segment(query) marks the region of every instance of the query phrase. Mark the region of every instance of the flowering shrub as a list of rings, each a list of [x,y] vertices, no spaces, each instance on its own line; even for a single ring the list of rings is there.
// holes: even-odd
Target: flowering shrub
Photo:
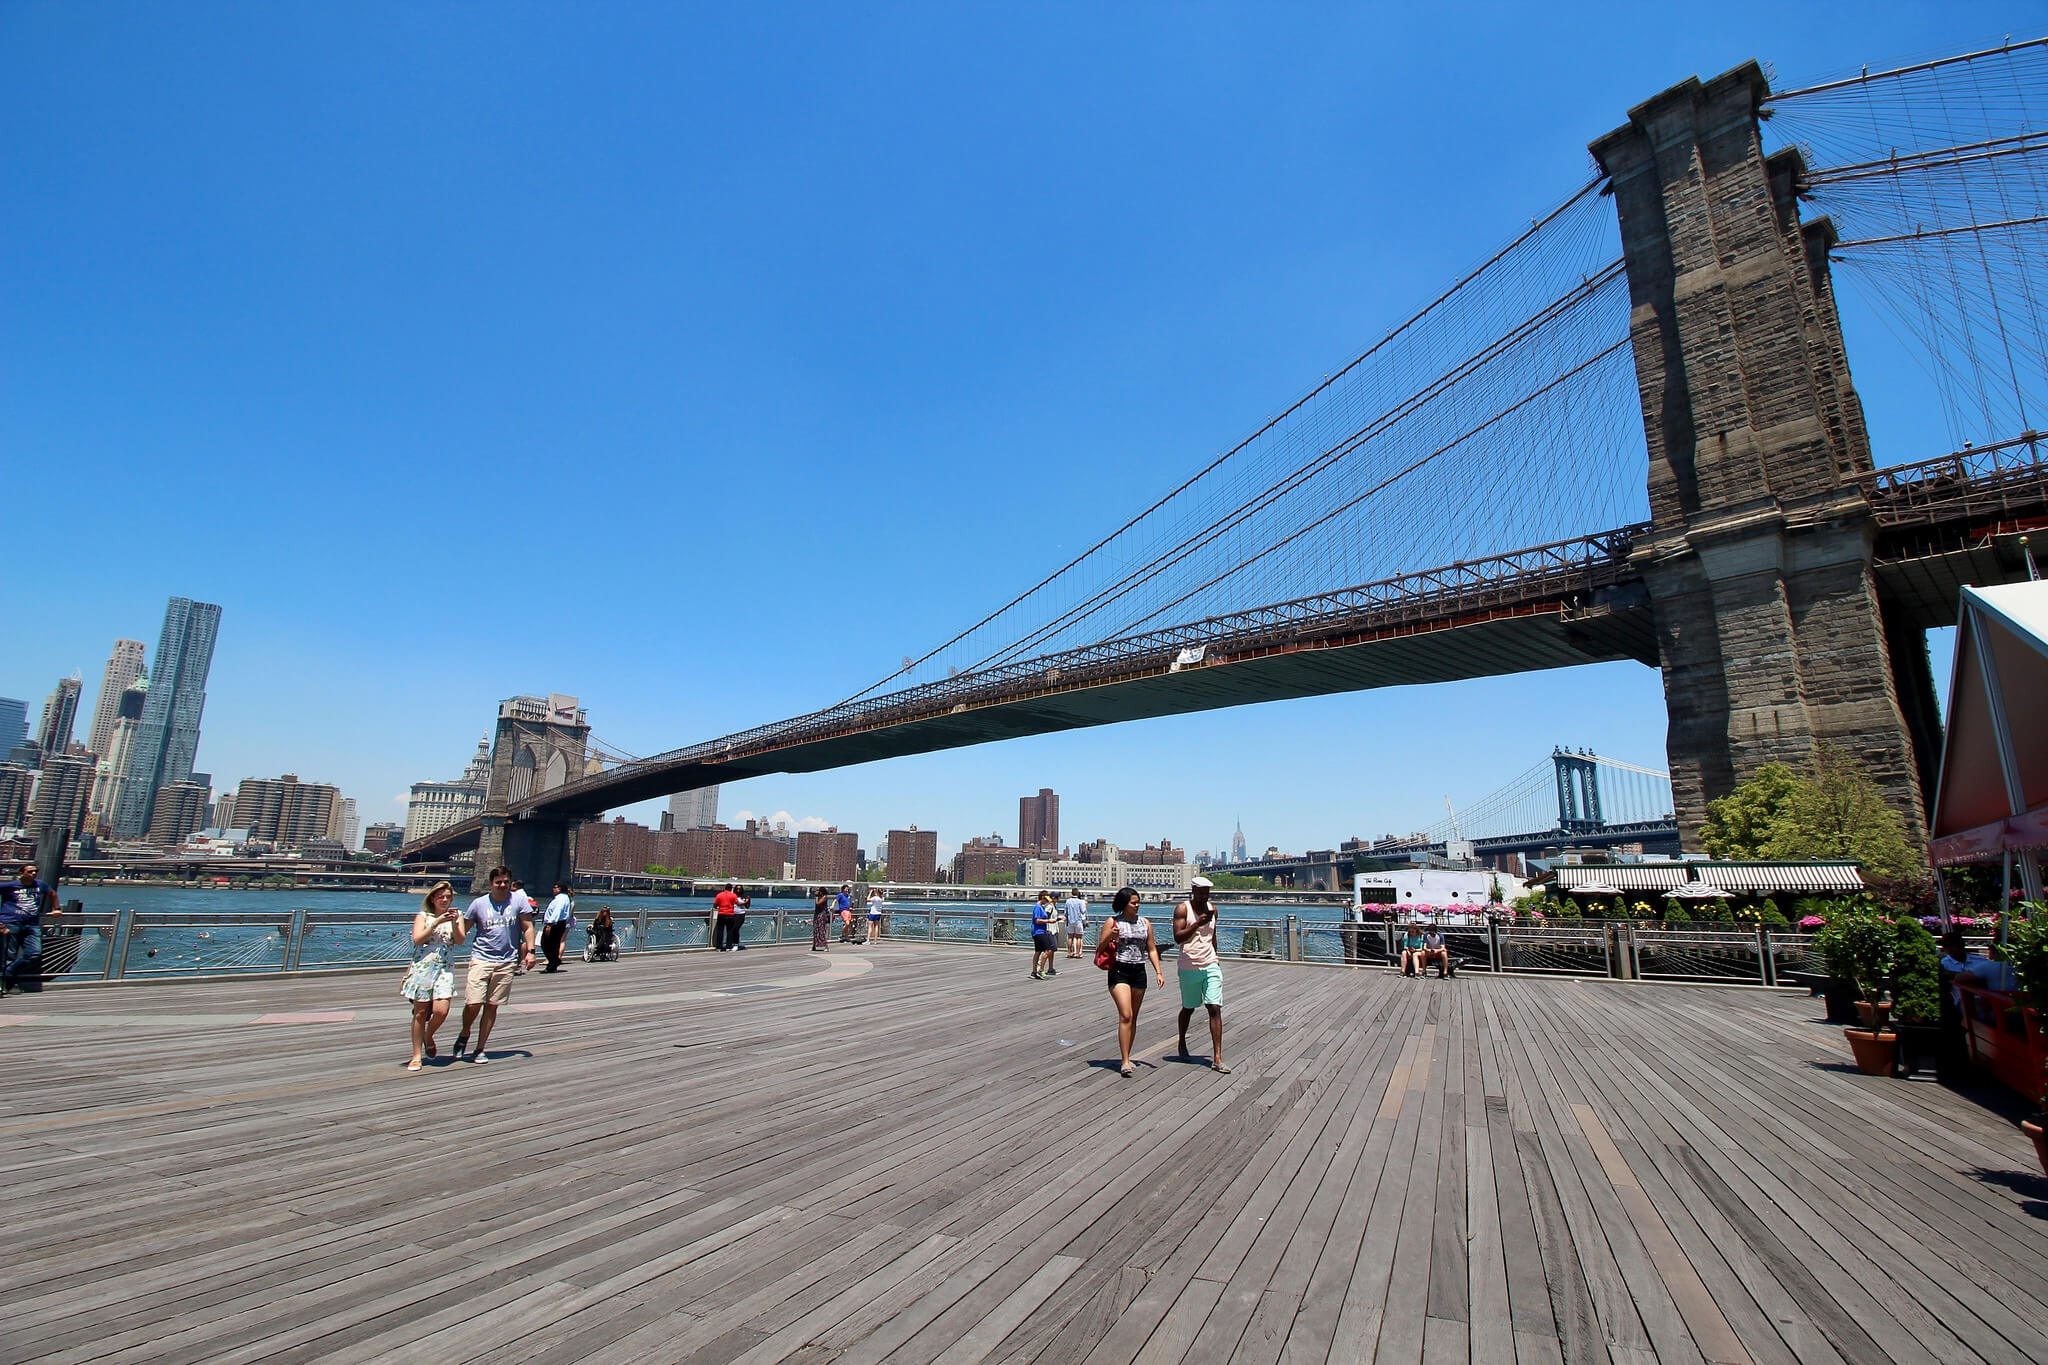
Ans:
[[[1809,914],[1797,921],[1796,927],[1803,932],[1813,932],[1826,926],[1828,922],[1825,916]]]

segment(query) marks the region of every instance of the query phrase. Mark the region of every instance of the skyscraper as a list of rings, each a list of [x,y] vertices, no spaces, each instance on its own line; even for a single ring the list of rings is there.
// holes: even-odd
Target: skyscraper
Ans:
[[[164,785],[159,791],[147,837],[150,843],[168,847],[177,846],[206,825],[211,809],[210,781],[201,782],[195,773],[194,779]]]
[[[27,741],[27,704],[23,699],[0,698],[0,757]]]
[[[327,784],[301,782],[296,775],[287,774],[277,779],[243,778],[237,789],[234,811],[235,827],[248,829],[250,839],[290,847],[299,847],[314,839],[327,839],[333,823],[335,803],[340,799],[337,789]]]
[[[71,744],[82,687],[82,679],[76,675],[60,680],[44,705],[37,738],[44,757],[62,755]]]
[[[83,824],[96,766],[92,758],[54,753],[46,758],[36,784],[33,801],[26,826],[32,833],[48,829],[61,829],[72,835],[78,834]]]
[[[106,665],[96,701],[87,743],[88,750],[100,759],[107,757],[112,731],[117,718],[122,693],[144,674],[144,644],[140,641],[117,639]]]
[[[199,739],[207,679],[221,615],[220,606],[174,597],[169,600],[155,657],[154,671],[130,760],[113,831],[119,836],[140,837],[149,830],[156,792],[166,783],[184,781],[190,776]]]
[[[1040,789],[1037,795],[1020,798],[1019,833],[1018,846],[1022,849],[1045,852],[1056,852],[1060,849],[1059,834],[1059,797],[1050,789]]]
[[[111,826],[126,784],[126,771],[146,701],[147,678],[139,677],[122,690],[104,743],[106,748],[98,752],[98,767],[89,809],[100,817],[103,828]]]
[[[344,850],[352,853],[357,850],[359,829],[356,801],[352,798],[338,798],[334,803],[333,812],[329,829],[329,836],[341,844]]]
[[[709,787],[674,794],[670,797],[668,809],[672,817],[672,828],[676,830],[707,829],[717,824],[717,812],[720,788],[715,784]]]

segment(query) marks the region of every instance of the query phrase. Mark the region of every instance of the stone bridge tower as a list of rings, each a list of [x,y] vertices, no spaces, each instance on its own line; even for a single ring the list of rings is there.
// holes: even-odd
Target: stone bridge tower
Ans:
[[[1768,80],[1753,61],[1705,82],[1689,79],[1631,110],[1628,124],[1591,144],[1617,205],[1631,301],[1631,338],[1648,445],[1652,536],[1636,553],[1652,597],[1669,715],[1668,753],[1681,838],[1695,848],[1706,805],[1772,759],[1801,764],[1822,742],[1838,745],[1866,763],[1917,841],[1925,827],[1923,776],[1939,752],[1924,636],[1914,628],[1888,633],[1873,573],[1874,522],[1855,479],[1873,468],[1868,436],[1847,365],[1826,259],[1835,234],[1826,219],[1801,224],[1794,190],[1803,168],[1796,150],[1764,155],[1758,130]]]
[[[508,811],[523,801],[585,774],[589,728],[576,697],[552,695],[546,698],[521,696],[502,701],[492,744],[491,766],[472,887],[478,895],[487,889],[487,874],[494,865],[506,865],[543,904],[552,882],[574,869],[575,825],[561,821],[533,820],[508,823]]]

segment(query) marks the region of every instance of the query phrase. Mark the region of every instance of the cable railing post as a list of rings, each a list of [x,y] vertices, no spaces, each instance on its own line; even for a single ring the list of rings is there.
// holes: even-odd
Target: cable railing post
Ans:
[[[1768,987],[1777,985],[1770,930],[1760,922],[1755,929],[1759,953],[1759,969],[1761,984]]]
[[[1499,924],[1489,919],[1487,926],[1488,966],[1490,971],[1497,974],[1501,969],[1501,955],[1499,937]]]
[[[1300,963],[1303,959],[1301,930],[1298,915],[1291,913],[1286,916],[1287,961]]]
[[[635,912],[634,944],[630,951],[644,951],[646,946],[647,924],[647,910],[643,907]]]
[[[283,972],[297,971],[301,960],[303,943],[306,926],[307,910],[303,907],[293,910],[292,917],[286,930],[287,940],[283,957]]]
[[[125,966],[126,946],[129,939],[134,913],[133,909],[124,909],[117,912],[115,924],[111,931],[108,952],[102,975],[102,980],[113,980],[121,977]]]

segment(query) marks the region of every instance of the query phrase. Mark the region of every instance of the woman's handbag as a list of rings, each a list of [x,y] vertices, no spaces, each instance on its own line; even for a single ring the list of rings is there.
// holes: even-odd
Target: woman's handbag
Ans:
[[[1099,969],[1108,970],[1112,968],[1115,962],[1115,955],[1120,937],[1118,933],[1112,932],[1107,939],[1098,945],[1094,958],[1095,964]]]

